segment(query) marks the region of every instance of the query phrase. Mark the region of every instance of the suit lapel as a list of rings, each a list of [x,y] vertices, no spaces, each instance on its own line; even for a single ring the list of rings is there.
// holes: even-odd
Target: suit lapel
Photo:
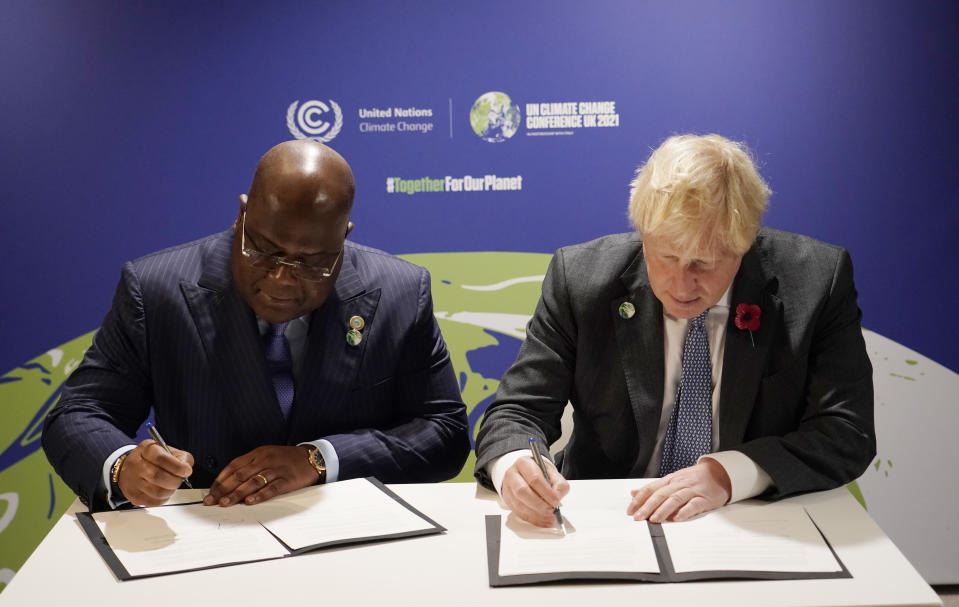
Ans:
[[[661,413],[665,376],[663,351],[664,346],[662,306],[651,289],[643,256],[641,251],[620,278],[628,292],[625,297],[619,296],[610,300],[608,312],[611,316],[621,357],[630,403],[635,419],[638,438],[638,451],[630,477],[642,476],[648,461],[652,454]],[[620,306],[625,301],[632,303],[635,309],[635,316],[627,319],[620,314]]]
[[[740,269],[734,281],[727,326],[719,406],[719,450],[729,449],[741,443],[744,437],[773,338],[778,332],[782,316],[782,301],[775,295],[779,281],[764,269],[758,247],[754,245],[744,256]],[[761,311],[760,328],[752,334],[752,340],[749,331],[738,329],[735,325],[736,307],[741,303],[760,305]]]
[[[180,285],[193,317],[217,385],[223,397],[222,404],[227,410],[225,414],[232,419],[242,442],[248,444],[282,444],[286,425],[277,403],[266,367],[263,350],[254,315],[232,286],[230,266],[230,250],[233,238],[225,232],[222,238],[216,239],[204,253],[203,272],[197,284],[184,282]]]
[[[290,435],[292,440],[312,440],[316,436],[300,437],[298,432],[324,427],[346,400],[355,385],[363,357],[369,342],[366,338],[371,332],[380,294],[380,288],[368,292],[353,263],[353,254],[344,254],[343,265],[332,294],[322,307],[314,312],[311,316],[303,369],[291,416]],[[358,345],[350,345],[346,338],[350,319],[356,315],[364,320],[363,339]]]

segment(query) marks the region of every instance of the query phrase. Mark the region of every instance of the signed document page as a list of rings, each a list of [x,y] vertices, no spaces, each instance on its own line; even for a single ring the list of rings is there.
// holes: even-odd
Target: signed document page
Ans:
[[[358,478],[299,490],[253,506],[239,504],[225,508],[194,503],[87,514],[81,516],[81,522],[94,544],[120,579],[163,574],[288,556],[327,546],[439,533],[445,530],[408,505],[375,479]]]
[[[669,550],[674,570],[678,573],[701,571],[836,572],[842,569],[826,542],[802,506],[794,504],[771,503],[767,504],[733,504],[693,520],[677,523],[663,523],[662,528]]]
[[[636,572],[659,573],[660,570],[647,523],[635,521],[624,513],[598,510],[563,508],[567,531],[565,535],[557,529],[543,529],[522,521],[513,514],[501,517],[499,563],[499,574],[503,576],[560,572]]]
[[[95,513],[93,517],[106,541],[131,576],[142,576],[204,568],[228,563],[260,560],[285,556],[289,552],[252,516],[251,508],[243,506],[224,508],[192,504]]]

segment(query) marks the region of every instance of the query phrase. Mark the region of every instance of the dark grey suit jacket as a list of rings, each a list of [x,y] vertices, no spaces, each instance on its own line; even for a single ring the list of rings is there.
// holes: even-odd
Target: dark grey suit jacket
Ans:
[[[741,450],[769,474],[774,484],[763,496],[773,498],[834,487],[859,476],[875,455],[872,371],[863,340],[850,259],[846,250],[801,236],[762,227],[734,280],[719,402],[719,450]],[[651,290],[638,234],[612,235],[557,251],[543,283],[542,295],[516,362],[505,375],[477,436],[476,478],[488,486],[487,463],[512,450],[527,448],[530,435],[552,444],[560,435],[560,419],[567,400],[572,403],[574,427],[566,448],[556,458],[560,470],[568,479],[641,477],[650,460],[661,414],[665,376],[662,306]],[[735,309],[740,302],[761,306],[761,326],[752,336],[734,326]],[[623,301],[633,302],[637,314],[624,320],[617,311]]]
[[[128,443],[153,407],[157,426],[168,443],[195,455],[193,486],[206,487],[229,461],[263,444],[287,445],[324,438],[332,443],[339,458],[339,479],[374,476],[385,482],[424,482],[448,479],[461,469],[469,450],[466,413],[444,341],[434,318],[428,271],[376,250],[347,241],[335,289],[323,306],[311,314],[302,370],[288,424],[279,412],[254,315],[233,288],[230,267],[232,232],[228,231],[125,263],[112,307],[80,366],[65,383],[60,401],[46,419],[42,437],[43,448],[56,471],[87,504],[100,505],[94,495],[105,459],[116,449]],[[356,314],[366,320],[360,345],[347,344],[348,319]]]

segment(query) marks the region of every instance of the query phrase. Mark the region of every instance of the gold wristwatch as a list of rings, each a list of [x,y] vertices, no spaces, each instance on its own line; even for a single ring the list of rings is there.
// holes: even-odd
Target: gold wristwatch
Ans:
[[[325,484],[327,476],[326,464],[321,452],[317,447],[311,445],[307,446],[308,456],[308,460],[310,464],[319,474],[319,478],[316,484]]]

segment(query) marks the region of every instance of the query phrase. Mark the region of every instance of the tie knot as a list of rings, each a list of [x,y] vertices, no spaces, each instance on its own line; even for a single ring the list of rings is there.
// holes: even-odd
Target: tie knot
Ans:
[[[700,329],[704,327],[707,315],[708,315],[709,310],[708,308],[698,316],[691,318],[689,321],[691,329],[692,328]]]
[[[275,324],[271,323],[268,325],[266,335],[271,338],[275,338],[285,334],[285,330],[289,323],[288,321],[283,323],[277,323]]]

